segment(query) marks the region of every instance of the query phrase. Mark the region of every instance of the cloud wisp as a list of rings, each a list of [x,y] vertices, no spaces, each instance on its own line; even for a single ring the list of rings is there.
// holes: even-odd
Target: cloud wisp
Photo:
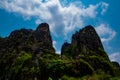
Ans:
[[[116,32],[110,28],[108,24],[101,24],[95,28],[99,35],[100,35],[102,43],[103,42],[108,42],[112,40],[116,35]]]
[[[119,62],[120,65],[120,52],[114,52],[116,53],[111,53],[113,54],[109,55],[109,57],[111,61],[115,61]]]
[[[104,14],[106,11],[108,7],[108,4],[104,2],[99,2],[98,4],[94,5],[91,4],[87,7],[80,1],[75,2],[71,3],[68,4],[70,5],[63,5],[67,3],[67,2],[64,3],[63,1],[61,4],[60,0],[43,0],[45,1],[39,0],[3,0],[5,1],[0,1],[0,8],[7,10],[5,11],[16,13],[23,16],[26,19],[30,19],[31,17],[35,17],[36,19],[36,24],[38,24],[42,22],[46,22],[49,23],[52,33],[57,36],[62,35],[66,35],[70,32],[74,30],[76,28],[81,28],[81,27],[84,23],[84,17],[90,18],[94,18],[96,17],[98,13]],[[96,10],[100,8],[102,10],[99,12]]]

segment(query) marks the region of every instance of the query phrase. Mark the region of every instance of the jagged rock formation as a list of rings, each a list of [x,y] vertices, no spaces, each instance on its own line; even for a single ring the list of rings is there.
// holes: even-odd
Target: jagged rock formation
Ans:
[[[100,56],[108,58],[104,50],[103,46],[99,37],[94,28],[90,25],[87,26],[79,31],[79,33],[77,30],[75,34],[73,34],[72,39],[71,45],[71,49],[70,48],[69,49],[68,51],[71,53],[68,54],[73,54],[73,57],[76,58],[79,54],[92,55],[100,55]],[[66,52],[67,50],[68,49],[64,49],[69,47],[68,46],[65,45],[69,43],[64,43],[61,50],[62,54],[62,55],[69,52]],[[70,49],[71,50],[73,50],[73,51],[70,52]],[[68,45],[70,46],[70,44]]]
[[[37,40],[40,41],[45,42],[49,45],[52,46],[52,39],[50,34],[49,25],[47,23],[43,23],[41,24],[37,27],[37,28],[35,32],[36,36],[35,34]]]
[[[17,50],[18,52],[21,51],[32,52],[37,54],[50,53],[55,53],[55,51],[52,45],[52,39],[50,34],[49,25],[47,23],[43,23],[39,25],[35,31],[26,29],[16,30],[12,32],[8,38],[5,38],[6,40],[4,44],[4,46],[3,44],[0,48],[0,52],[3,52]],[[2,50],[3,48],[6,50]],[[3,42],[2,40],[1,43]],[[3,47],[7,47],[5,48]]]
[[[55,53],[55,49],[53,48],[51,35],[50,34],[49,25],[47,23],[43,23],[39,25],[36,30],[26,29],[22,29],[13,31],[9,36],[9,37],[4,38],[0,38],[0,70],[0,79],[16,80],[18,77],[21,80],[25,77],[26,80],[30,79],[26,76],[30,76],[31,75],[29,71],[31,70],[29,69],[38,69],[40,63],[38,58],[41,56],[49,54],[54,55]],[[28,69],[28,73],[25,74],[25,73],[22,69],[26,68],[25,67]],[[33,80],[33,78],[37,79],[37,77],[32,75],[31,77]]]
[[[77,30],[75,34],[73,34],[72,39],[72,40],[71,44],[66,42],[63,45],[61,49],[61,55],[64,56],[68,57],[68,58],[72,57],[71,58],[75,59],[79,60],[77,59],[82,59],[87,62],[93,67],[95,71],[100,70],[102,70],[107,73],[108,71],[111,74],[113,74],[112,66],[109,64],[111,64],[109,59],[105,51],[104,50],[103,46],[99,37],[94,28],[90,25],[87,26],[79,31],[79,33]],[[106,67],[107,65],[107,69]]]
[[[61,51],[61,55],[72,56],[73,56],[71,50],[71,44],[67,42],[65,42],[62,46]]]

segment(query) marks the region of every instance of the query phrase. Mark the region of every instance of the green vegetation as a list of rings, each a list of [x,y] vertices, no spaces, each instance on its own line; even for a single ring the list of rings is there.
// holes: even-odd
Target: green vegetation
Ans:
[[[5,79],[6,75],[9,79],[15,80],[16,79],[22,80],[26,79],[28,80],[32,80],[36,78],[39,78],[45,80],[60,80],[58,79],[65,80],[119,80],[120,77],[118,77],[119,75],[119,73],[120,71],[112,65],[109,61],[105,60],[101,57],[93,56],[86,57],[85,55],[79,55],[78,59],[67,58],[66,56],[63,56],[55,54],[45,54],[41,56],[35,58],[39,61],[38,65],[35,65],[35,59],[33,54],[31,53],[27,53],[23,51],[17,55],[14,54],[16,53],[8,54],[4,57],[2,58],[8,57],[2,61],[0,62],[4,62],[4,63],[5,64],[0,67],[3,68],[3,71],[1,71],[5,73],[0,73],[0,80]],[[12,61],[12,64],[9,63],[9,61]],[[5,66],[9,64],[12,66]],[[117,73],[114,72],[118,71],[117,72]],[[118,75],[114,75],[117,74],[118,74]],[[0,63],[1,65],[2,63]],[[12,59],[13,58],[15,59]]]

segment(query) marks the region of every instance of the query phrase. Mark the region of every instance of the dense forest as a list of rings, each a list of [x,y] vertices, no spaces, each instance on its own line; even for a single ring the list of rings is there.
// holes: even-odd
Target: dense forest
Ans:
[[[94,28],[90,25],[87,26],[73,34],[71,38],[71,43],[66,42],[62,45],[61,50],[61,54],[56,54],[52,44],[52,38],[50,34],[49,24],[45,23],[41,23],[37,28],[36,30],[28,29],[22,29],[13,31],[8,37],[4,38],[0,37],[0,80],[120,80],[120,65],[116,62],[111,62],[108,57],[107,53],[106,53],[99,37],[97,33]]]

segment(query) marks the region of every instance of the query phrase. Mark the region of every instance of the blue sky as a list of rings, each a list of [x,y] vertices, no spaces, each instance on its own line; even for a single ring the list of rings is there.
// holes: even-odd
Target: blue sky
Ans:
[[[75,34],[75,31],[80,29],[87,25],[91,25],[94,26],[100,37],[105,49],[109,56],[112,61],[118,61],[120,64],[120,35],[119,37],[120,31],[120,14],[119,5],[120,1],[118,0],[115,1],[111,0],[0,0],[0,36],[5,37],[9,36],[10,32],[14,30],[22,28],[33,29],[35,30],[39,23],[46,22],[50,25],[51,34],[53,39],[53,44],[55,48],[57,53],[59,53],[62,45],[66,40],[69,42],[71,42],[71,37],[74,32]]]

